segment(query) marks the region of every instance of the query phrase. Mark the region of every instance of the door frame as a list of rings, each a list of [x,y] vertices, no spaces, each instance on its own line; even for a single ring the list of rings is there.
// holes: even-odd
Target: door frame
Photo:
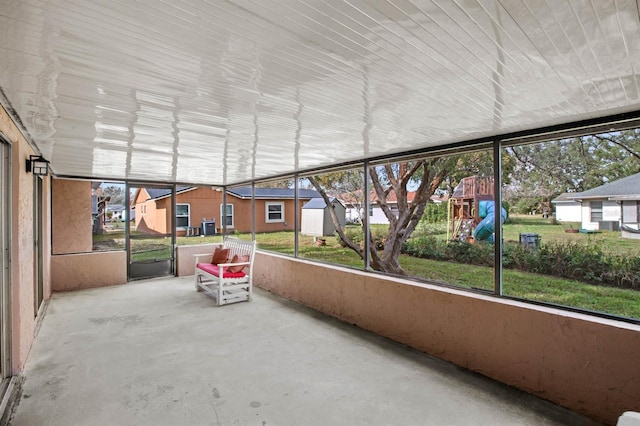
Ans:
[[[176,184],[166,184],[150,183],[131,181],[125,181],[126,206],[127,216],[125,224],[125,245],[127,264],[127,281],[133,281],[142,279],[166,276],[175,276],[176,272],[176,258],[175,254],[176,240],[176,219],[175,215],[176,207]],[[155,275],[139,276],[132,271],[131,248],[131,242],[132,238],[131,217],[132,206],[131,205],[131,188],[170,189],[170,205],[171,209],[170,220],[170,232],[165,234],[161,234],[161,236],[168,236],[171,238],[170,247],[171,247],[169,263],[169,273],[160,273]],[[140,213],[136,212],[136,216]]]
[[[44,300],[44,247],[43,243],[44,231],[43,220],[44,222],[44,213],[43,215],[44,205],[43,199],[44,193],[44,186],[43,177],[38,175],[34,175],[33,194],[33,235],[34,245],[33,249],[34,259],[34,318],[38,315],[39,310]]]
[[[0,135],[0,381],[12,377],[11,352],[11,270],[12,218],[12,145]]]

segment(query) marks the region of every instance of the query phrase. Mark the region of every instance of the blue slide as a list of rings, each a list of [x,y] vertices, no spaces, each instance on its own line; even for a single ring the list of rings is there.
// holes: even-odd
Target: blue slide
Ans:
[[[480,201],[479,206],[479,214],[481,218],[484,218],[476,227],[473,234],[474,239],[480,241],[484,240],[491,243],[494,243],[494,217],[495,201]],[[507,217],[507,213],[505,209],[501,207],[501,224],[503,224]]]

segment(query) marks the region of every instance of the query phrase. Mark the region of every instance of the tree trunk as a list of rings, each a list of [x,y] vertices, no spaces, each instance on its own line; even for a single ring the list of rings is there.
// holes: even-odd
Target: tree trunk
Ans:
[[[334,227],[340,238],[346,246],[353,250],[359,255],[361,259],[364,259],[364,253],[362,248],[358,245],[353,242],[347,237],[342,228],[335,212],[334,207],[329,198],[326,192],[317,181],[314,177],[308,177],[309,181],[320,194],[329,210],[330,216],[334,225]]]
[[[389,221],[389,229],[384,241],[384,247],[380,252],[376,247],[374,239],[371,234],[369,243],[370,265],[374,270],[396,275],[407,275],[399,263],[399,257],[404,243],[411,235],[423,215],[427,202],[446,177],[455,162],[450,159],[430,159],[384,165],[379,170],[372,166],[369,170],[370,178],[377,197],[377,203]],[[350,240],[340,226],[334,210],[330,208],[331,217],[340,238],[344,244],[364,259],[364,249]],[[321,195],[327,205],[331,206],[329,198],[325,191],[315,178],[309,177],[310,182]],[[412,202],[409,202],[407,184],[412,181],[420,181]],[[391,193],[395,193],[398,210],[398,217],[396,217],[387,200]],[[366,211],[362,223],[362,229],[364,235],[369,219]]]

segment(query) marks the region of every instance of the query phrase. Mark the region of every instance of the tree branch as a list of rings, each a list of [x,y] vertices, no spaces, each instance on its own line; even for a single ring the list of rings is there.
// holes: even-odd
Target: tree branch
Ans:
[[[639,160],[640,160],[640,154],[636,152],[629,147],[623,143],[610,137],[599,135],[594,135],[595,138],[600,141],[606,141],[614,144],[618,146],[627,152],[635,158]]]
[[[376,194],[378,199],[377,203],[380,207],[386,217],[392,225],[397,221],[397,219],[389,207],[387,203],[387,197],[393,187],[384,188],[374,167],[370,167],[370,175],[374,190]],[[385,170],[387,170],[387,166],[385,166]]]
[[[329,198],[325,190],[319,184],[314,176],[307,177],[309,181],[320,194],[328,207],[331,218],[337,233],[344,244],[357,253],[364,260],[364,254],[362,248],[358,245],[353,242],[348,238],[344,232],[336,214],[334,207]]]

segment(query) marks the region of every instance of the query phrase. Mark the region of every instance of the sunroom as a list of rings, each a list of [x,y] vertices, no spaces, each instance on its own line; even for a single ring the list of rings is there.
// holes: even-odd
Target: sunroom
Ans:
[[[230,234],[257,241],[254,282],[260,291],[252,303],[210,309],[216,321],[231,321],[242,309],[253,319],[291,309],[336,326],[336,334],[347,324],[510,386],[597,422],[612,424],[626,411],[640,411],[640,328],[637,241],[620,242],[608,234],[579,234],[549,218],[521,215],[509,200],[533,200],[529,212],[560,194],[621,173],[637,174],[640,109],[640,17],[637,1],[353,1],[317,2],[304,0],[200,2],[51,1],[41,2],[0,0],[0,92],[2,289],[0,352],[4,418],[28,424],[20,409],[36,399],[32,383],[54,384],[40,370],[59,350],[48,333],[60,311],[106,299],[115,313],[102,312],[100,318],[126,318],[93,322],[98,334],[120,324],[123,336],[142,324],[133,316],[119,315],[125,295],[144,305],[143,286],[157,288],[158,276],[176,302],[200,311],[208,301],[197,294],[172,293],[193,275],[193,256]],[[301,212],[307,194],[359,200],[355,223],[322,245],[301,232]],[[340,420],[333,411],[300,410],[292,422],[372,423],[354,412]],[[120,412],[117,422],[136,423],[123,407],[107,406],[82,411],[104,416],[91,419],[108,423],[110,412]],[[131,205],[130,193],[162,191],[164,203]],[[265,187],[293,192],[293,203],[254,196]],[[368,220],[372,205],[387,212],[388,225],[372,226]],[[229,421],[216,386],[211,394],[214,413]],[[162,232],[142,232],[143,215],[148,220],[162,221]],[[64,330],[69,338],[94,330],[90,326]],[[235,385],[250,387],[252,359],[245,362],[249,373]],[[121,206],[119,219],[107,216],[110,201]],[[224,340],[231,348],[261,338]],[[177,198],[184,187],[195,188],[187,201]],[[131,356],[156,357],[142,346]],[[354,392],[372,383],[353,379]],[[253,195],[234,202],[238,188]],[[432,197],[439,193],[449,200],[437,206]],[[466,422],[449,411],[451,425]],[[385,205],[386,196],[395,198],[393,210]],[[317,360],[332,367],[331,354]],[[272,227],[257,233],[256,222]],[[176,235],[177,224],[190,235]],[[571,262],[559,263],[570,250]]]

